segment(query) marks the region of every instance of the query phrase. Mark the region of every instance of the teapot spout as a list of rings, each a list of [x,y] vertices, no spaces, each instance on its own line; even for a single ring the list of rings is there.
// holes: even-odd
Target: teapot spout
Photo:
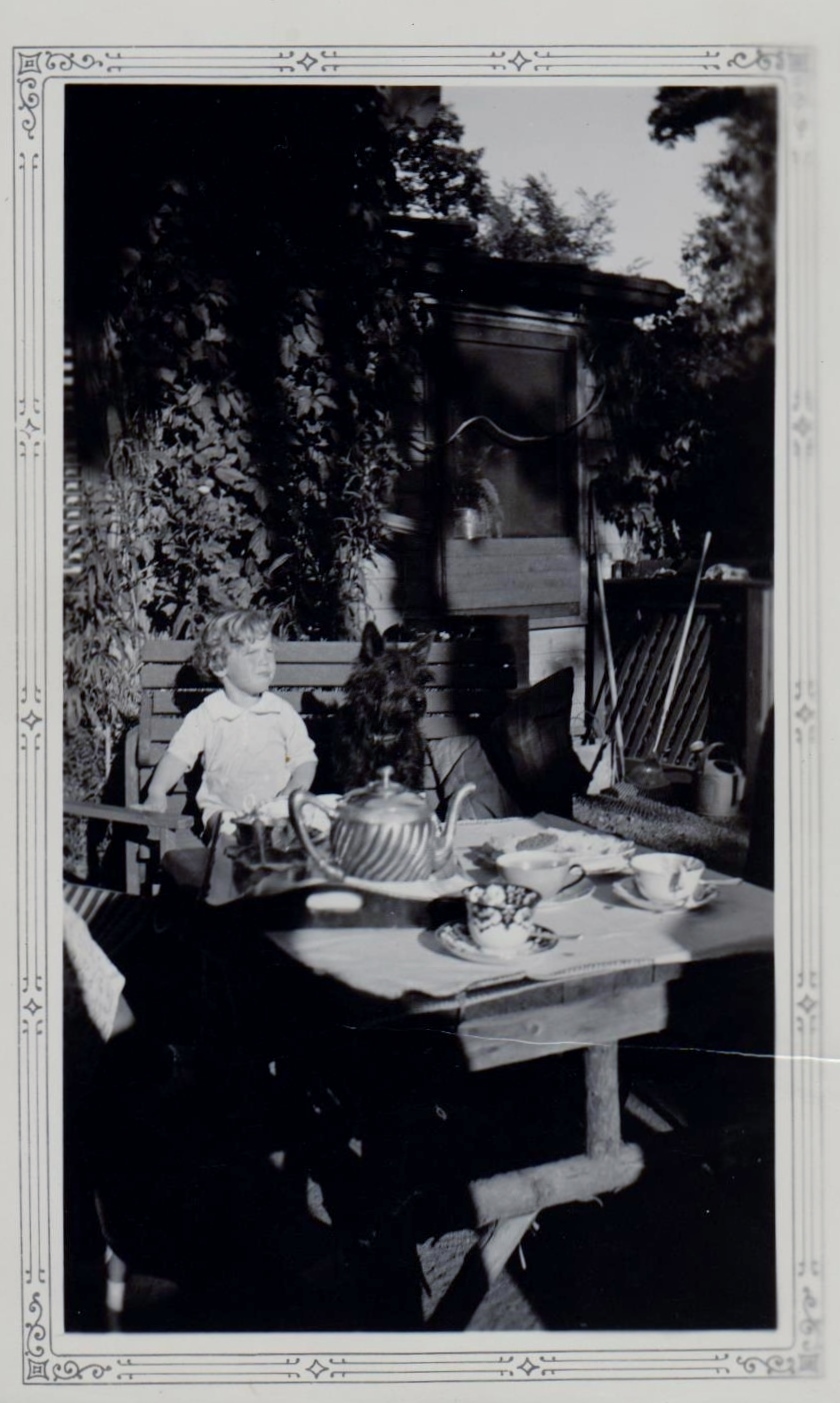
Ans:
[[[463,803],[476,789],[476,783],[468,782],[460,787],[453,796],[449,804],[444,827],[436,848],[437,866],[441,866],[447,862],[452,855],[454,844],[455,829],[459,813]]]

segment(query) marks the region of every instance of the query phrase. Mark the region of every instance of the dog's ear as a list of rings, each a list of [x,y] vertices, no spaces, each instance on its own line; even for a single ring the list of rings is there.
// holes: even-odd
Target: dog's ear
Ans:
[[[360,656],[363,661],[368,663],[372,662],[383,653],[384,649],[383,639],[377,627],[373,621],[369,621],[364,625]]]
[[[430,633],[415,640],[411,645],[409,651],[412,657],[420,664],[425,663],[428,659],[432,644],[434,641],[434,635]]]

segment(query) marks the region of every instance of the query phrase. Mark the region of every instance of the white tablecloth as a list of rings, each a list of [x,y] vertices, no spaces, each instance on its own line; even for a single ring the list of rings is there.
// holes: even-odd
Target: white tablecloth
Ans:
[[[721,887],[715,900],[702,909],[657,915],[632,908],[613,892],[613,877],[595,879],[593,893],[581,899],[562,903],[541,902],[536,909],[538,923],[560,936],[578,935],[579,939],[560,939],[555,949],[540,956],[518,956],[500,965],[469,963],[447,952],[432,930],[379,928],[328,929],[315,926],[275,936],[278,945],[307,967],[365,993],[395,1001],[412,992],[434,997],[450,997],[470,988],[515,980],[567,980],[610,969],[684,962],[772,948],[773,894],[748,884]],[[488,842],[503,848],[542,826],[536,820],[514,819],[459,824],[458,845],[461,850]],[[459,885],[449,880],[444,884],[400,884],[393,889],[397,894],[422,897],[451,891]]]

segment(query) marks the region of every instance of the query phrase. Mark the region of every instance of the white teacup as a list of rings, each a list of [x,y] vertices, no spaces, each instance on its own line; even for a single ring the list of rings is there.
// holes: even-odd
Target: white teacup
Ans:
[[[465,890],[468,933],[475,944],[484,949],[496,951],[513,950],[522,945],[534,932],[534,908],[540,897],[536,891],[517,884],[495,882],[487,885],[472,885]]]
[[[508,881],[534,890],[543,898],[553,897],[582,878],[584,874],[583,869],[568,853],[548,850],[519,850],[501,854],[496,859],[496,865]]]
[[[679,905],[693,898],[703,876],[704,864],[699,858],[679,854],[660,853],[639,855],[629,860],[638,890],[643,898],[659,905]]]

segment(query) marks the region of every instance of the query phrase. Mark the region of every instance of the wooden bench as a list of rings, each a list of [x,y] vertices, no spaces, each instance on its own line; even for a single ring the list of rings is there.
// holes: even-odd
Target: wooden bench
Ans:
[[[67,801],[64,806],[65,816],[121,825],[125,828],[125,883],[128,893],[149,892],[154,886],[159,860],[171,847],[197,840],[196,811],[192,800],[197,776],[188,776],[169,797],[169,813],[157,815],[137,810],[153,771],[182,720],[215,686],[196,675],[190,663],[194,645],[191,641],[151,638],[146,642],[140,676],[141,696],[139,718],[125,738],[123,806]],[[527,619],[516,617],[486,617],[468,623],[458,619],[432,643],[428,663],[433,678],[427,689],[426,737],[429,741],[455,735],[478,734],[496,716],[518,681],[527,682]],[[316,743],[329,721],[328,705],[342,702],[344,685],[359,655],[358,641],[276,641],[277,668],[272,688],[290,702],[306,721]]]

